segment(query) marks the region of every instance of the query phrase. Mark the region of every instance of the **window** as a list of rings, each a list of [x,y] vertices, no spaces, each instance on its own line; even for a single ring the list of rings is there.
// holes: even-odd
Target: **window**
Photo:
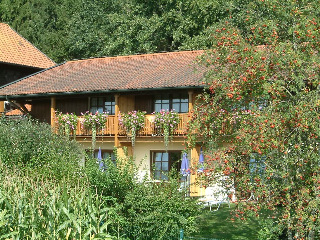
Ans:
[[[156,180],[168,180],[168,175],[170,170],[174,168],[178,170],[180,170],[181,164],[180,159],[181,161],[181,156],[182,152],[180,151],[166,151],[168,152],[162,151],[151,151],[151,170],[153,174],[153,178]]]
[[[101,150],[102,159],[108,159],[110,158],[112,162],[116,165],[116,158],[114,153],[113,150]],[[97,158],[98,156],[98,150],[97,148],[94,152],[94,158]]]
[[[90,105],[90,112],[94,113],[98,111],[98,112],[102,113],[103,112],[107,112],[111,115],[114,115],[115,113],[115,100],[113,96],[110,96],[106,97],[95,97],[91,98]]]
[[[189,99],[188,94],[164,94],[160,95],[156,95],[154,99],[154,110],[155,112],[159,112],[162,109],[169,110],[173,109],[177,112],[182,113],[188,112]]]
[[[266,156],[261,156],[256,153],[253,153],[250,158],[249,165],[250,175],[252,183],[255,176],[259,176],[261,178],[263,177],[265,170],[265,164]]]

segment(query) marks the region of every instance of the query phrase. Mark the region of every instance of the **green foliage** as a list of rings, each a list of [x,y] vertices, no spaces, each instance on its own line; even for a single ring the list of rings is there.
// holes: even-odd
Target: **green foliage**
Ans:
[[[194,199],[185,198],[185,192],[178,192],[180,184],[177,177],[172,176],[170,181],[157,185],[142,181],[138,181],[138,171],[133,158],[117,156],[117,167],[110,159],[105,162],[106,168],[102,172],[95,160],[88,157],[84,171],[80,165],[82,151],[76,143],[63,136],[55,135],[50,126],[27,118],[18,120],[11,120],[1,119],[0,126],[0,227],[0,233],[1,239],[11,238],[16,239],[82,239],[154,239],[154,235],[159,239],[175,238],[182,227],[187,232],[194,232],[196,224],[195,217],[198,213],[199,207]]]
[[[92,57],[122,55],[168,51],[198,49],[207,49],[212,47],[212,35],[221,22],[227,21],[237,27],[240,31],[241,36],[245,39],[249,39],[255,44],[269,44],[274,34],[278,36],[278,41],[284,42],[295,39],[296,23],[302,20],[312,12],[319,15],[319,7],[312,1],[285,1],[273,0],[267,1],[229,0],[225,1],[219,0],[172,0],[150,1],[132,0],[122,1],[106,0],[102,1],[78,0],[56,0],[52,1],[46,0],[2,0],[0,4],[0,21],[8,23],[23,36],[54,60],[58,62],[73,59],[79,59]],[[292,8],[297,5],[301,15]],[[298,15],[301,19],[296,20]]]
[[[65,137],[54,134],[51,127],[47,124],[38,122],[28,118],[16,120],[7,120],[3,118],[0,121],[0,161],[8,167],[25,168],[30,168],[37,172],[53,179],[59,180],[67,177],[71,180],[77,181],[77,179],[81,174],[80,162],[83,156],[83,152],[78,144],[74,141],[70,141]]]
[[[108,233],[108,225],[110,224],[109,213],[113,211],[106,206],[100,195],[92,194],[85,184],[80,184],[76,186],[70,186],[67,182],[55,183],[46,178],[37,176],[31,171],[19,171],[7,168],[1,164],[0,181],[0,239],[114,239]]]
[[[169,182],[163,182],[158,184],[154,183],[145,183],[137,185],[135,187],[132,191],[127,193],[123,206],[124,208],[123,213],[126,218],[125,224],[123,227],[130,239],[153,239],[157,235],[157,239],[175,239],[180,229],[184,229],[187,235],[196,231],[196,217],[200,212],[196,200],[185,196],[186,193],[177,191],[180,185],[177,179],[173,180],[171,177]]]
[[[92,140],[92,150],[96,149],[95,148],[96,143],[96,139],[97,131],[105,129],[107,120],[108,114],[103,112],[103,113],[98,112],[94,113],[88,111],[83,114],[82,112],[81,114],[83,118],[83,119],[81,122],[82,128],[87,128],[85,129],[91,130]]]
[[[285,239],[281,237],[283,237],[284,228],[283,226],[278,224],[278,223],[279,222],[274,219],[264,219],[261,224],[260,222],[261,228],[258,233],[259,239],[264,240],[272,240]]]
[[[138,171],[132,158],[120,157],[116,155],[116,165],[109,159],[105,160],[105,166],[106,170],[102,171],[98,168],[96,163],[96,159],[92,158],[88,158],[86,162],[86,173],[88,177],[90,183],[94,190],[99,194],[117,199],[118,203],[123,203],[126,196],[134,187],[136,185],[135,174]]]
[[[106,167],[105,171],[99,170],[95,159],[88,160],[88,164],[86,168],[89,180],[93,190],[99,194],[103,195],[105,200],[115,209],[116,214],[110,216],[114,223],[121,224],[117,225],[110,224],[109,229],[111,234],[123,236],[128,239],[154,239],[156,235],[156,239],[172,239],[176,238],[179,231],[182,227],[186,232],[192,232],[196,231],[196,221],[195,217],[199,214],[199,205],[197,205],[196,200],[185,197],[185,192],[179,192],[180,183],[177,178],[172,175],[169,181],[158,184],[147,182],[147,178],[139,182],[137,178],[138,170],[132,158],[128,157],[121,158],[117,156],[117,167],[110,160],[105,162]]]
[[[300,2],[292,1],[277,5],[277,1],[268,1],[256,10],[250,7],[247,14],[253,16],[263,10],[262,6],[270,10],[274,7],[277,17],[276,22],[283,21],[289,29],[276,28],[277,24],[271,21],[261,26],[261,21],[252,22],[252,32],[244,36],[238,25],[226,22],[216,29],[212,37],[213,47],[198,61],[209,68],[205,80],[205,91],[199,98],[193,113],[193,118],[190,124],[188,144],[193,145],[195,140],[199,138],[206,149],[207,170],[206,175],[210,182],[215,172],[222,172],[234,179],[240,211],[235,214],[240,218],[246,218],[246,213],[253,211],[258,217],[262,210],[268,209],[272,211],[270,217],[279,216],[279,229],[287,229],[288,238],[303,238],[319,231],[319,220],[313,216],[318,216],[320,203],[319,198],[319,136],[320,132],[319,101],[319,36],[319,20],[318,8],[314,1],[305,1],[302,6]],[[255,195],[255,200],[248,205],[243,203],[250,197],[250,193]],[[252,156],[256,156],[257,163],[252,164]],[[266,44],[261,47],[256,44]],[[252,166],[259,169],[252,170]]]

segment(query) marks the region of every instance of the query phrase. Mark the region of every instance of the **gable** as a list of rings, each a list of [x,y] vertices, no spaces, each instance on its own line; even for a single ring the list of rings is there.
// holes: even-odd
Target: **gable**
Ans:
[[[55,65],[55,62],[54,62],[34,46],[31,43],[21,36],[8,25],[0,22],[0,62],[20,65],[44,69],[42,68],[47,68]]]

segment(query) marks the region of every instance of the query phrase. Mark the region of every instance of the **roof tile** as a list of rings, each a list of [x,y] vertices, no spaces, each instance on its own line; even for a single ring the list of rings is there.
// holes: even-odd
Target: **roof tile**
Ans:
[[[73,61],[70,61],[30,76],[12,83],[0,89],[0,95],[19,95],[40,94],[72,92],[107,91],[113,90],[117,91],[162,88],[202,86],[200,82],[206,69],[199,66],[195,61],[197,57],[203,53],[202,49],[197,51],[187,51],[137,55],[99,58]]]
[[[8,24],[0,23],[0,62],[15,64],[34,67],[39,68],[48,68],[53,66],[56,64],[53,61],[40,51],[28,41],[11,28]]]

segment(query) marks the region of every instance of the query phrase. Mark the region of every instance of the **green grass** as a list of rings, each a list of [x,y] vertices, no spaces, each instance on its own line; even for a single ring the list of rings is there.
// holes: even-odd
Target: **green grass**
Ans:
[[[220,206],[219,211],[211,211],[207,208],[203,209],[203,213],[198,217],[199,225],[199,231],[197,234],[193,234],[192,237],[203,238],[224,239],[228,239],[251,240],[258,239],[258,232],[261,226],[259,224],[258,219],[248,219],[247,221],[235,220],[233,223],[231,220],[231,216],[230,212],[235,208],[235,204],[231,204],[230,209],[227,204]]]

